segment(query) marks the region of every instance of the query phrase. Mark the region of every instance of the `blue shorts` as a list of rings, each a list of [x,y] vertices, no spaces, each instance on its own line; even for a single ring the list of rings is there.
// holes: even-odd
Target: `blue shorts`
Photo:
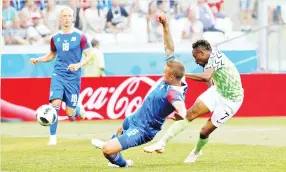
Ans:
[[[59,76],[53,74],[51,81],[50,90],[50,96],[49,100],[51,101],[55,99],[60,99],[64,102],[65,102],[67,106],[72,108],[76,108],[78,101],[80,90],[80,83],[65,83],[61,80]]]
[[[117,137],[122,147],[122,150],[125,150],[129,148],[138,146],[146,143],[152,140],[155,137],[150,137],[145,131],[140,128],[135,126],[135,125],[130,122],[129,117],[123,121],[123,134]]]

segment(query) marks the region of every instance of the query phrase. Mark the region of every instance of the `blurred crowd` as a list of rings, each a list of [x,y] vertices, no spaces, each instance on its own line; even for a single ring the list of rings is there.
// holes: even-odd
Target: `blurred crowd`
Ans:
[[[162,41],[162,36],[161,26],[158,20],[158,12],[163,11],[167,13],[170,20],[177,21],[184,18],[184,22],[177,22],[181,27],[180,39],[186,39],[197,38],[201,37],[203,32],[209,31],[225,33],[225,29],[216,25],[217,20],[223,19],[226,17],[221,11],[221,6],[224,0],[191,0],[187,1],[165,0],[71,0],[67,1],[61,0],[2,0],[3,4],[2,9],[2,21],[3,37],[6,45],[13,44],[17,44],[21,45],[30,44],[44,44],[49,43],[50,37],[60,29],[59,18],[59,13],[64,6],[69,6],[75,10],[75,27],[87,34],[90,39],[96,38],[108,43],[113,41],[112,39],[116,38],[124,40],[136,39],[140,40],[140,36],[136,38],[136,35],[146,36],[147,42],[155,42]]]
[[[48,44],[52,35],[60,29],[59,18],[59,14],[62,8],[68,6],[75,10],[74,21],[75,27],[84,32],[91,41],[94,37],[103,44],[126,42],[132,43],[143,42],[161,42],[163,37],[162,28],[158,19],[158,12],[162,11],[167,13],[171,25],[171,29],[174,39],[180,41],[193,41],[201,38],[209,33],[215,33],[220,36],[232,31],[232,21],[223,11],[224,0],[2,0],[2,33],[5,45],[16,44],[20,45],[33,44]],[[250,31],[252,22],[253,10],[255,6],[255,0],[240,0],[241,18],[241,31]]]

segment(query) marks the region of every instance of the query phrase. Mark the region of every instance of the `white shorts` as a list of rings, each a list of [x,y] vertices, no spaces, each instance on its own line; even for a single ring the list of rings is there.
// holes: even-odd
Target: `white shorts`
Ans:
[[[229,100],[221,96],[221,94],[217,92],[216,87],[217,86],[211,86],[211,87],[199,96],[198,99],[202,101],[208,108],[213,113],[211,117],[211,121],[214,126],[218,127],[222,124],[226,122],[228,120],[233,116],[235,115],[235,114],[239,109],[243,101],[243,100],[236,102]]]

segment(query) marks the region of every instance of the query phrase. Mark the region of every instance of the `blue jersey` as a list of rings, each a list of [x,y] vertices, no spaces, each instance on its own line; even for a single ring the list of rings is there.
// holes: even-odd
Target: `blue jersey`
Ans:
[[[75,72],[68,70],[68,66],[71,64],[75,64],[80,62],[82,57],[82,54],[85,49],[89,48],[89,45],[86,37],[83,33],[76,29],[74,31],[70,33],[66,33],[60,32],[53,36],[50,43],[50,47],[51,51],[56,52],[56,58],[53,75],[57,75],[59,79],[63,82],[75,83],[79,83],[80,81],[81,73],[81,69]]]
[[[161,81],[153,91],[147,96],[142,105],[135,113],[134,115],[130,116],[130,120],[133,124],[141,129],[148,135],[151,137],[155,136],[157,132],[161,130],[162,125],[164,124],[165,120],[170,114],[174,112],[175,108],[173,107],[172,103],[176,101],[180,101],[184,102],[185,98],[185,94],[187,90],[187,84],[184,80],[183,84],[184,85],[180,87],[172,86],[168,84],[163,81]]]

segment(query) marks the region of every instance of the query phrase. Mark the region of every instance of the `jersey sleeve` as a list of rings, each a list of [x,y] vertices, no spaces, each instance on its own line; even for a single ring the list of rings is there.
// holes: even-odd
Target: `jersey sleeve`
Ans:
[[[206,66],[205,65],[205,69],[211,68],[215,69],[215,71],[221,68],[222,68],[223,64],[223,54],[219,53],[220,52],[216,52],[211,54],[208,62]]]
[[[56,48],[54,41],[54,37],[52,37],[50,41],[50,49],[52,52],[56,52],[57,51]]]
[[[83,34],[81,35],[80,44],[81,48],[83,51],[89,48],[90,48],[90,46],[88,42],[87,37]]]
[[[181,93],[173,89],[171,89],[168,93],[168,100],[172,105],[175,109],[175,110],[179,116],[182,116],[180,117],[184,118],[186,117],[186,113],[187,111],[185,106],[184,97]]]
[[[182,94],[177,91],[173,89],[170,89],[167,95],[167,97],[168,101],[172,104],[177,101],[185,102],[184,101],[184,96]]]
[[[177,101],[172,104],[175,109],[176,113],[183,118],[185,118],[187,113],[187,110],[184,102],[180,101]]]

